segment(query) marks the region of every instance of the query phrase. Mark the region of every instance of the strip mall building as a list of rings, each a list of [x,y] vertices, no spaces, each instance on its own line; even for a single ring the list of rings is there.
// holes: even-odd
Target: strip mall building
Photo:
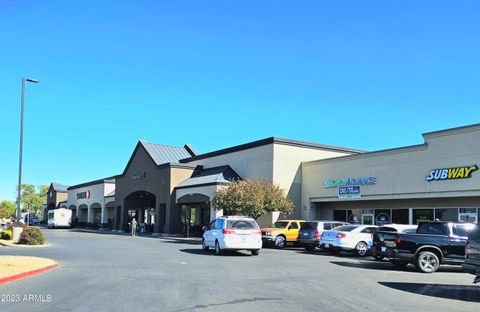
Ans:
[[[134,215],[153,233],[182,233],[183,220],[190,219],[198,229],[222,213],[213,209],[210,204],[216,190],[237,180],[248,179],[262,179],[279,185],[294,204],[295,208],[291,217],[306,219],[331,219],[368,224],[379,224],[391,222],[413,224],[423,220],[477,221],[480,204],[480,174],[478,167],[480,156],[480,124],[422,134],[424,139],[422,144],[386,150],[367,152],[346,148],[275,138],[269,138],[199,155],[191,146],[175,147],[139,141],[122,174],[105,179],[80,184],[68,188],[68,200],[58,205],[72,209],[80,222],[89,224],[96,223],[118,230],[123,230]],[[279,216],[275,214],[261,217],[258,223],[266,225]]]

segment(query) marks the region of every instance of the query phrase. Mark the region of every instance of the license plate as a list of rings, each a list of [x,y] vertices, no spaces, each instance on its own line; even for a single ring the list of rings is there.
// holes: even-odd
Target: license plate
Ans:
[[[386,247],[381,247],[381,252],[386,252]]]
[[[330,248],[330,244],[325,244],[325,246],[324,244],[325,248]]]

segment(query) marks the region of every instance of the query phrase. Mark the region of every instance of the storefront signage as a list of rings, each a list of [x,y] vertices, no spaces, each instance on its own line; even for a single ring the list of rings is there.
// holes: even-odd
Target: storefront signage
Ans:
[[[141,180],[145,178],[146,176],[146,172],[142,172],[144,173],[136,174],[132,175],[132,180]]]
[[[90,197],[90,191],[88,190],[89,191],[81,192],[77,193],[77,199],[89,199]]]
[[[427,177],[427,181],[429,182],[433,181],[446,180],[461,179],[470,178],[473,172],[477,171],[479,169],[477,165],[470,166],[466,166],[450,168],[435,169],[430,171]]]
[[[339,187],[338,192],[338,198],[343,199],[357,198],[361,198],[361,195],[360,186],[356,185],[357,186],[343,186]]]
[[[350,177],[346,179],[340,179],[336,180],[334,179],[326,180],[324,183],[324,187],[326,188],[341,187],[345,186],[366,185],[371,185],[376,184],[376,177],[362,177],[354,178]]]

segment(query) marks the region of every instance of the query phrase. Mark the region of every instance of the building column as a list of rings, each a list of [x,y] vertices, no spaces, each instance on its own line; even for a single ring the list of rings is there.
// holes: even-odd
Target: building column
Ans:
[[[103,224],[107,223],[108,217],[108,208],[104,207],[106,206],[104,204],[101,208],[101,223]]]
[[[91,207],[89,206],[88,205],[87,212],[87,222],[89,223],[93,222],[93,215],[92,211],[93,212]]]

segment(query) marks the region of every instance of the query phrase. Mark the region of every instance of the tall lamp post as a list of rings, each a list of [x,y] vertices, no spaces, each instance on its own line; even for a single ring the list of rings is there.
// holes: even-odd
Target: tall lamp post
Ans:
[[[19,164],[19,168],[18,191],[17,204],[16,219],[17,223],[20,221],[21,217],[21,211],[20,207],[21,203],[21,190],[22,168],[23,145],[23,137],[24,115],[24,106],[25,86],[25,82],[36,83],[40,82],[39,81],[34,79],[22,77],[22,82],[21,105],[21,112],[20,135],[20,143]]]

